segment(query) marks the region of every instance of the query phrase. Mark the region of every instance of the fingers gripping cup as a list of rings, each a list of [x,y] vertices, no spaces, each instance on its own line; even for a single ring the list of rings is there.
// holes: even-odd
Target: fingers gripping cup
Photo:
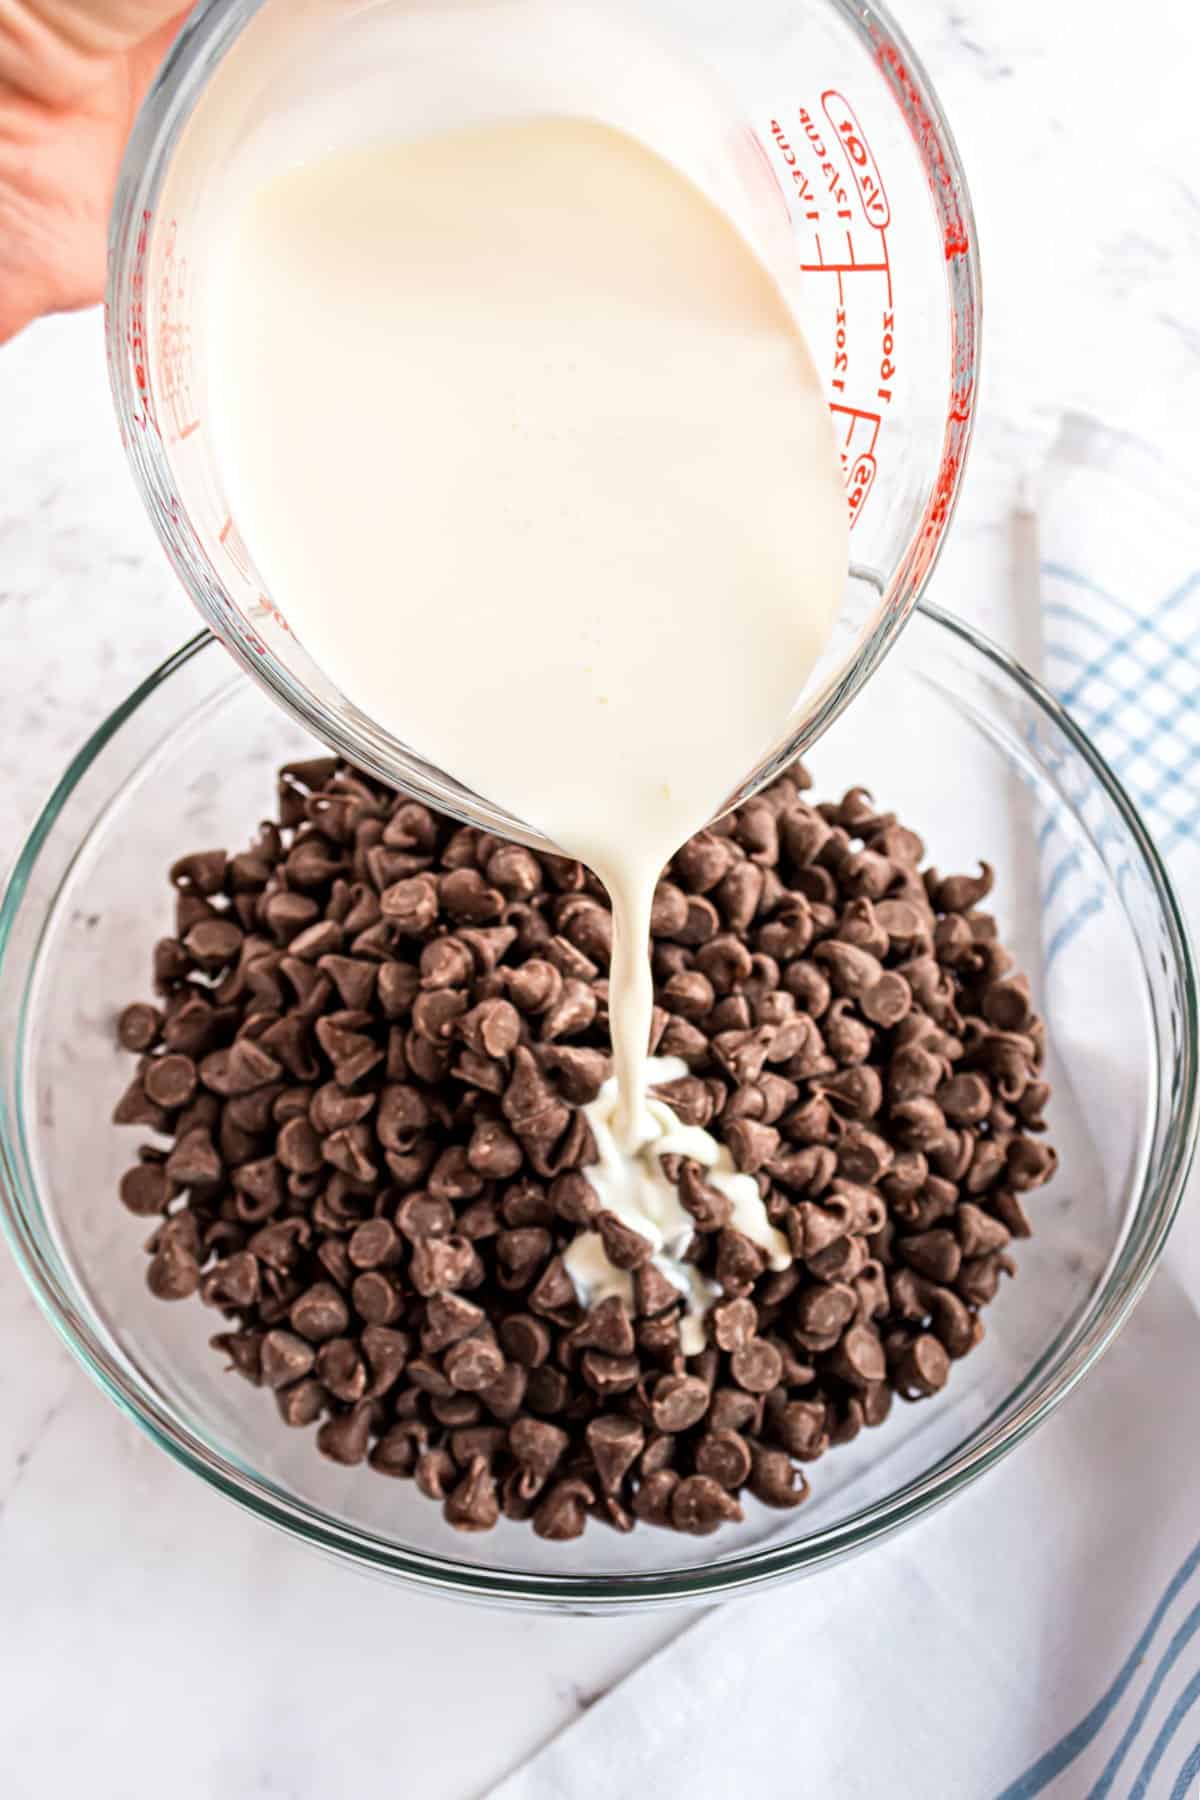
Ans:
[[[745,797],[816,737],[862,685],[901,629],[933,567],[958,489],[973,416],[979,304],[973,221],[953,143],[921,69],[885,13],[834,0],[753,0],[736,10],[697,0],[636,0],[600,5],[578,0],[444,0],[437,6],[338,0],[229,0],[199,7],[164,68],[135,129],[113,212],[108,322],[111,377],[126,447],[165,549],[205,619],[248,671],[319,736],[371,772],[461,818],[544,848],[547,826],[479,777],[441,766],[436,747],[343,689],[268,575],[239,511],[214,398],[219,356],[213,291],[230,227],[253,183],[287,174],[312,146],[353,156],[381,132],[403,141],[541,115],[599,121],[646,146],[702,189],[771,271],[804,333],[829,412],[849,517],[850,575],[832,634],[812,666],[797,667],[785,730],[752,767],[727,770],[729,804]],[[421,495],[401,479],[381,486],[398,549],[420,520]],[[498,204],[480,169],[473,175],[480,206]],[[415,670],[418,681],[445,681],[448,703],[455,691],[444,671]],[[279,295],[279,330],[301,297]]]

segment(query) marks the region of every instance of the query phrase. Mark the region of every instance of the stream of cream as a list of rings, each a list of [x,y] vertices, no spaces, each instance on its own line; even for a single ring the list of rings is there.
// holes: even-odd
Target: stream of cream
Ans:
[[[613,1143],[627,1159],[671,1131],[645,1093],[653,989],[648,949],[652,896],[663,865],[785,733],[797,698],[825,643],[847,580],[847,513],[823,390],[793,314],[769,268],[727,215],[676,167],[628,133],[586,118],[543,115],[314,155],[250,188],[214,275],[209,362],[211,419],[233,518],[272,594],[311,656],[356,705],[476,791],[494,799],[596,871],[612,896],[615,929],[609,993],[615,1079],[609,1118]]]

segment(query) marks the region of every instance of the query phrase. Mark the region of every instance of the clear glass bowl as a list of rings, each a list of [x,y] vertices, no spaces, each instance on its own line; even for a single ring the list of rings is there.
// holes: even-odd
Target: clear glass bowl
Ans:
[[[268,1396],[228,1374],[206,1341],[220,1322],[196,1302],[167,1307],[146,1291],[141,1243],[149,1226],[122,1211],[115,1187],[140,1138],[109,1123],[129,1067],[113,1036],[118,1008],[149,991],[149,948],[171,925],[166,866],[186,849],[245,842],[272,804],[275,763],[311,750],[311,740],[239,674],[207,635],[190,642],[114,712],[69,767],[20,856],[0,912],[0,1140],[4,1227],[31,1288],[65,1341],[108,1395],[181,1463],[262,1518],[361,1567],[442,1593],[488,1602],[603,1612],[714,1598],[796,1576],[870,1545],[966,1487],[1046,1417],[1110,1341],[1149,1279],[1178,1205],[1197,1120],[1197,992],[1186,937],[1166,876],[1127,797],[1092,748],[1051,699],[1006,657],[943,614],[923,609],[872,683],[870,695],[834,726],[811,760],[820,793],[863,782],[921,832],[943,871],[988,858],[999,870],[994,906],[1050,1020],[1051,1131],[1063,1161],[1055,1183],[1032,1197],[1035,1237],[1016,1247],[1020,1272],[985,1313],[986,1337],[933,1402],[895,1406],[887,1423],[811,1467],[812,1500],[792,1514],[751,1508],[745,1524],[700,1541],[644,1528],[625,1538],[595,1525],[573,1545],[546,1544],[509,1522],[482,1538],[460,1538],[412,1485],[321,1460],[309,1435],[283,1427]]]

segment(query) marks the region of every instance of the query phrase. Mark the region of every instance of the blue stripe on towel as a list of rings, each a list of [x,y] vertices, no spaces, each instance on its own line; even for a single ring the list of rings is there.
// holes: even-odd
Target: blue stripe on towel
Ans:
[[[1122,1737],[1089,1796],[1089,1800],[1103,1800],[1110,1790],[1126,1754],[1134,1741],[1167,1677],[1200,1625],[1200,1605],[1194,1607],[1173,1637],[1149,1681]]]
[[[1132,619],[1137,619],[1144,616],[1129,604],[1103,589],[1100,585],[1070,566],[1051,560],[1042,562],[1042,573],[1090,593],[1106,602]]]
[[[1200,1670],[1198,1670],[1178,1697],[1145,1759],[1136,1781],[1130,1791],[1129,1800],[1144,1800],[1153,1777],[1180,1724],[1200,1696]]]
[[[1096,599],[1102,609],[1112,609],[1108,623],[1067,600],[1046,600],[1043,611],[1081,636],[1083,648],[1056,642],[1046,644],[1047,661],[1061,674],[1055,689],[1129,786],[1165,854],[1200,833],[1200,618],[1192,624],[1192,608],[1200,589],[1200,570],[1194,572],[1149,612],[1136,610],[1078,572],[1058,563],[1045,562],[1042,574],[1053,581]]]
[[[1069,708],[1078,702],[1088,681],[1105,674],[1106,666],[1123,653],[1130,652],[1146,638],[1159,636],[1161,622],[1188,598],[1200,584],[1199,570],[1163,600],[1157,608],[1149,612],[1131,613],[1131,609],[1120,605],[1093,584],[1080,579],[1079,584],[1119,607],[1131,620],[1127,630],[1106,642],[1100,652],[1088,662],[1072,684],[1061,696],[1063,704]],[[1170,666],[1188,648],[1163,635],[1162,641],[1169,653],[1166,666]],[[1055,573],[1059,579],[1070,579],[1069,572],[1053,565],[1044,565],[1044,573]],[[1122,697],[1132,701],[1145,691],[1145,684],[1138,687]],[[1152,678],[1161,679],[1162,669],[1140,667]],[[1098,722],[1107,723],[1108,719],[1102,712]]]
[[[1048,909],[1068,876],[1080,869],[1082,865],[1081,853],[1077,847],[1068,851],[1056,865],[1047,882],[1042,897],[1043,909]]]
[[[1169,1609],[1200,1566],[1200,1546],[1198,1542],[1173,1576],[1129,1656],[1109,1688],[1083,1719],[1031,1765],[1029,1769],[999,1795],[996,1800],[1028,1800],[1040,1793],[1068,1767],[1094,1740],[1125,1694],[1147,1655],[1151,1644]]]
[[[1190,1800],[1192,1786],[1200,1772],[1200,1741],[1193,1748],[1180,1770],[1170,1794],[1170,1800]]]
[[[1094,894],[1082,903],[1055,931],[1048,942],[1044,955],[1044,968],[1048,970],[1051,965],[1089,920],[1103,910],[1104,901],[1102,895]]]

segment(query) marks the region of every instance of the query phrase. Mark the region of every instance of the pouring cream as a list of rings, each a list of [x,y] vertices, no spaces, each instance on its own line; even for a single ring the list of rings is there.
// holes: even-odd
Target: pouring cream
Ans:
[[[662,867],[782,736],[832,625],[847,577],[847,510],[821,381],[779,284],[736,225],[679,170],[631,136],[586,118],[534,117],[314,156],[254,188],[232,230],[213,296],[210,405],[233,517],[258,567],[306,650],[355,704],[461,781],[503,805],[598,873],[611,895],[615,927],[609,998],[615,1074],[593,1123],[602,1162],[589,1176],[616,1211],[641,1215],[672,1279],[686,1284],[681,1220],[666,1216],[651,1164],[684,1128],[646,1094],[653,988],[648,948],[652,899]],[[590,1243],[576,1249],[573,1277],[590,1295],[610,1280]],[[721,1178],[755,1185],[690,1141],[687,1150]]]

